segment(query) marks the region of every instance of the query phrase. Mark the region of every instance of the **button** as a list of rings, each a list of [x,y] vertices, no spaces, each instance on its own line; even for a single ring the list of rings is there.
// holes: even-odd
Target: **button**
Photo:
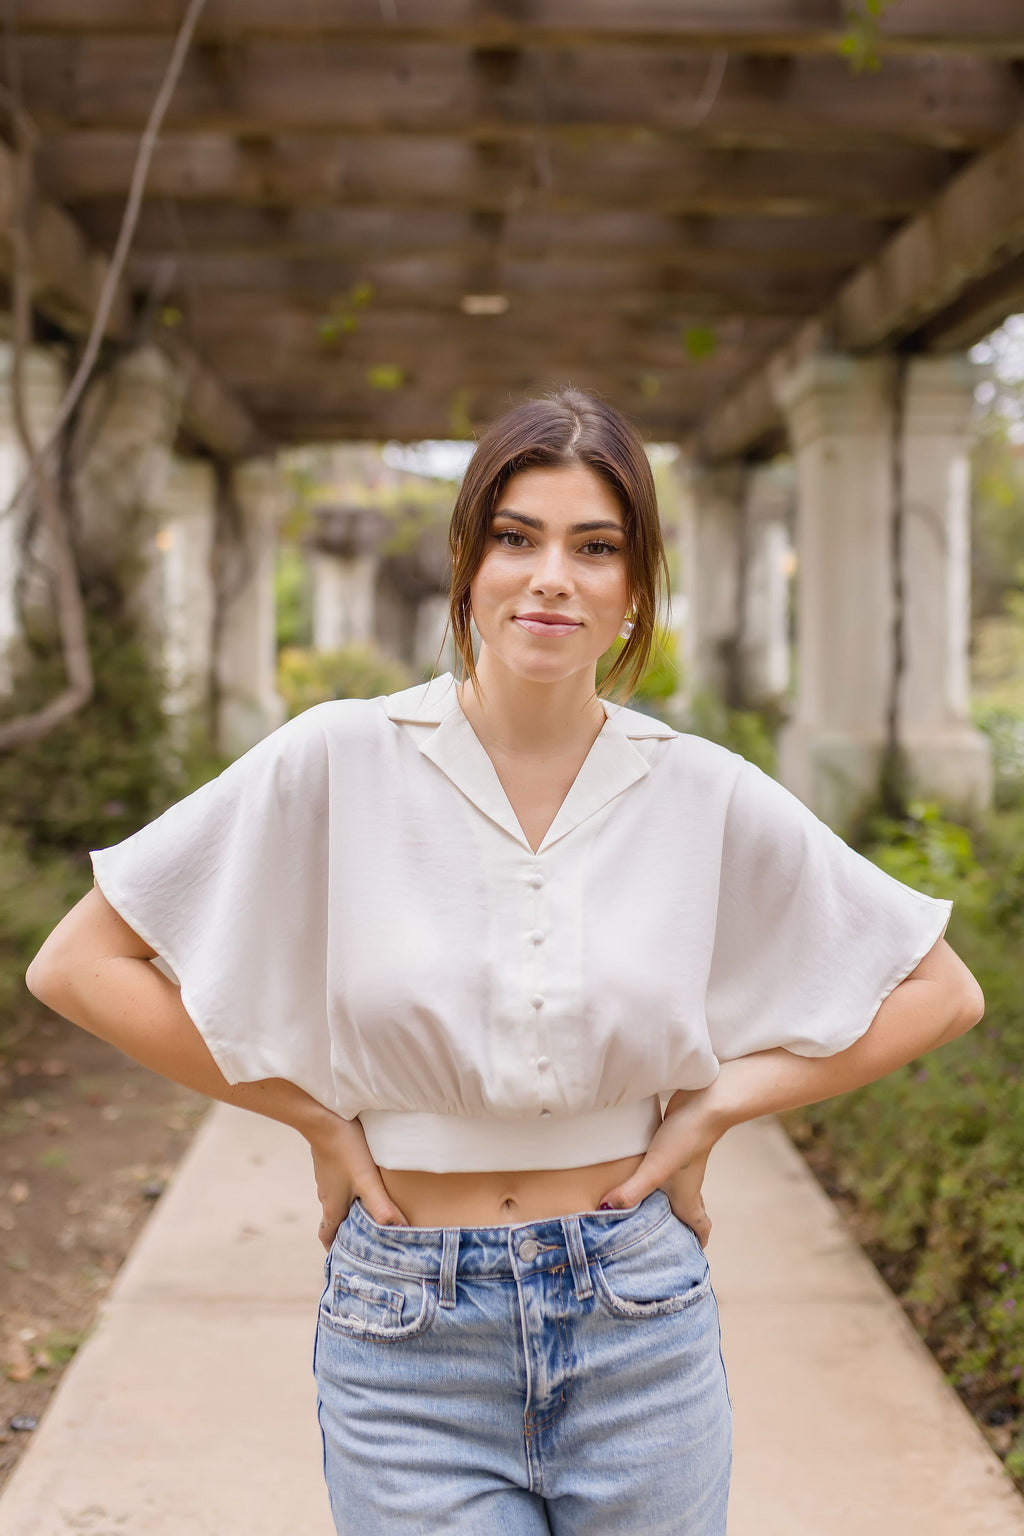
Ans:
[[[551,1117],[551,1112],[549,1109],[545,1108],[539,1111],[539,1117],[544,1118]]]
[[[540,1056],[537,1060],[536,1066],[540,1070],[544,1070],[550,1066],[550,1059],[545,1056]]]
[[[530,1262],[536,1258],[540,1250],[539,1245],[534,1239],[526,1239],[520,1244],[518,1252],[521,1259],[526,1262]]]
[[[538,872],[533,872],[527,878],[527,885],[533,889],[540,889],[544,883],[544,876]]]
[[[535,946],[540,945],[544,940],[544,935],[542,931],[538,930],[532,930],[527,936],[530,943]]]
[[[539,994],[534,994],[530,999],[530,1005],[535,1009],[539,1010],[543,1006],[544,1000],[543,996]]]

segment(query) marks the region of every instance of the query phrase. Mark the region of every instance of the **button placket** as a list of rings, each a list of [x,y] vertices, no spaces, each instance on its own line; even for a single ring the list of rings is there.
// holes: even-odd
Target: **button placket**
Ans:
[[[543,1117],[550,1116],[550,1111],[544,1103],[545,1087],[543,1080],[544,1069],[550,1065],[550,1059],[542,1053],[543,1041],[540,1015],[545,999],[538,987],[540,962],[539,951],[545,936],[539,921],[540,893],[545,883],[544,874],[535,866],[527,876],[527,884],[534,894],[533,907],[534,926],[526,933],[525,939],[530,955],[530,973],[536,989],[529,998],[529,1006],[533,1011],[535,1023],[535,1047],[536,1051],[535,1066],[537,1074],[536,1086],[539,1100],[538,1116]]]

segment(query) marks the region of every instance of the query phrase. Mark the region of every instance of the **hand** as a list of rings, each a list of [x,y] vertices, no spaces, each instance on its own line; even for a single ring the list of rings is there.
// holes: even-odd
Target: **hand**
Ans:
[[[308,1139],[312,1153],[317,1192],[323,1215],[318,1234],[325,1249],[331,1248],[340,1225],[345,1218],[354,1199],[358,1197],[372,1219],[380,1225],[408,1225],[407,1220],[388,1195],[379,1170],[370,1153],[361,1124],[358,1120],[346,1120],[325,1110],[325,1117]]]
[[[701,1193],[709,1154],[725,1128],[713,1129],[705,1112],[706,1090],[679,1090],[669,1100],[663,1122],[652,1138],[645,1157],[631,1177],[607,1193],[601,1203],[617,1209],[629,1208],[638,1204],[656,1188],[663,1189],[677,1218],[692,1229],[703,1247],[707,1244],[712,1226]]]

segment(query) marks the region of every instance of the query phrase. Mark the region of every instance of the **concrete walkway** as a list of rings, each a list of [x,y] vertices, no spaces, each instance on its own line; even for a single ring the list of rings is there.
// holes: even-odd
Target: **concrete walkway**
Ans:
[[[322,1263],[308,1152],[296,1135],[276,1125],[218,1105],[211,1113],[126,1265],[92,1336],[73,1362],[30,1449],[0,1500],[1,1536],[333,1536],[321,1476],[310,1362]],[[1024,1503],[871,1266],[846,1236],[839,1220],[776,1125],[762,1121],[730,1133],[713,1157],[707,1197],[715,1223],[711,1258],[736,1418],[736,1457],[729,1536],[1024,1536]]]

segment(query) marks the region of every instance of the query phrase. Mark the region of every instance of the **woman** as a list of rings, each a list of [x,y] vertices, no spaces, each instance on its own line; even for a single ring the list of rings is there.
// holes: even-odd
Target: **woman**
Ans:
[[[451,620],[464,672],[378,701],[343,701],[312,708],[127,842],[94,855],[97,885],[54,931],[29,970],[30,988],[53,1008],[181,1084],[295,1126],[311,1146],[328,1258],[315,1359],[328,1486],[338,1532],[723,1534],[730,1461],[730,1411],[704,1247],[711,1227],[700,1192],[709,1150],[730,1125],[856,1088],[969,1029],[983,1012],[979,987],[942,938],[950,906],[907,889],[852,852],[786,791],[730,752],[597,698],[594,668],[620,631],[626,639],[611,680],[634,683],[651,646],[663,560],[653,482],[639,436],[607,405],[569,389],[515,410],[485,434],[466,473],[453,516]]]

